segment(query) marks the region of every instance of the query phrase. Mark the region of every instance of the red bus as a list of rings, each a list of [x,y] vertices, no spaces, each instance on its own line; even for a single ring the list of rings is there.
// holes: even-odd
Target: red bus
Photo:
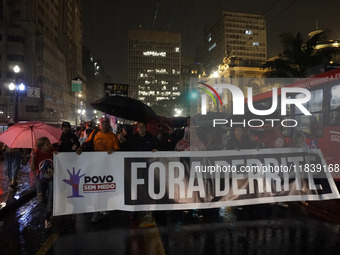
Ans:
[[[298,131],[303,131],[307,137],[306,144],[311,148],[319,148],[323,154],[326,161],[330,168],[332,176],[336,181],[340,181],[340,173],[339,169],[340,161],[340,68],[339,68],[292,83],[285,87],[299,87],[308,89],[311,93],[311,99],[304,105],[312,115],[304,115],[296,106],[288,107],[286,119],[294,119],[298,122],[297,126],[283,129],[289,144],[293,144],[293,134]],[[255,109],[269,109],[272,104],[272,92],[270,91],[253,96],[253,102]],[[297,98],[303,94],[296,94],[291,96]],[[277,94],[281,94],[280,88]]]

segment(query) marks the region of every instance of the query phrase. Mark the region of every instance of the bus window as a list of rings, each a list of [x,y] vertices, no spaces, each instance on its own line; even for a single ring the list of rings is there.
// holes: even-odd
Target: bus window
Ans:
[[[321,89],[317,90],[315,90],[311,91],[311,98],[309,101],[309,102],[303,104],[304,107],[309,110],[309,112],[313,113],[314,112],[318,112],[324,110],[322,109],[323,105],[323,90]],[[302,114],[301,110],[297,107],[295,105],[295,114]],[[304,98],[304,95],[302,94],[297,94],[295,98]]]
[[[330,124],[340,124],[340,85],[336,85],[336,86],[331,87],[331,92],[330,105],[330,109],[329,116]]]
[[[294,132],[301,131],[302,131],[307,134],[307,136],[317,137],[322,136],[323,128],[323,114],[321,113],[316,113],[308,116],[306,115],[298,115],[293,118],[298,122],[297,126],[294,128]]]
[[[318,89],[320,90],[315,90],[311,91],[311,100],[303,105],[313,115],[303,115],[300,109],[295,106],[295,114],[299,114],[293,117],[298,121],[298,125],[294,128],[294,132],[299,131],[303,131],[308,136],[317,137],[322,136],[323,130],[323,124],[324,118],[323,120],[324,115],[322,111],[323,111],[323,89]],[[301,98],[305,96],[301,94],[297,94],[295,98]]]

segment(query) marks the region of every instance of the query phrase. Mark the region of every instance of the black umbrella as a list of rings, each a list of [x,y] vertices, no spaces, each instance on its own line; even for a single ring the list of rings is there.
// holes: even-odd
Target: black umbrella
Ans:
[[[90,104],[95,109],[117,117],[123,118],[128,120],[141,121],[146,121],[146,122],[158,120],[158,117],[154,111],[148,106],[140,101],[124,96],[120,96],[116,95],[116,96],[105,97],[98,100]]]

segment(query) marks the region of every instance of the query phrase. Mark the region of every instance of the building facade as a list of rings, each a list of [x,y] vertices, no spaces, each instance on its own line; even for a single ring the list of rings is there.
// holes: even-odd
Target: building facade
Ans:
[[[2,10],[0,34],[0,63],[0,85],[1,89],[0,104],[0,120],[3,124],[14,120],[14,92],[8,91],[8,85],[13,82],[18,83],[25,83],[26,89],[22,92],[17,91],[19,112],[18,121],[39,120],[52,124],[67,120],[74,124],[76,116],[76,95],[71,88],[71,81],[75,77],[85,81],[82,69],[82,13],[80,0],[53,0],[49,1],[39,0],[3,0],[1,4]],[[20,73],[14,73],[13,68],[16,64],[21,68]],[[86,85],[83,81],[82,91],[86,95]]]
[[[128,73],[129,93],[130,97],[137,99],[149,105],[161,100],[173,99],[179,96],[181,92],[180,79],[181,81],[181,34],[177,33],[153,31],[134,30],[136,31],[129,31],[128,40]]]
[[[214,72],[223,61],[225,57],[229,58],[233,57],[238,59],[256,61],[265,61],[267,57],[266,28],[266,24],[263,16],[261,15],[227,12],[225,10],[215,23],[205,27],[204,32],[205,61],[204,65],[208,75]]]

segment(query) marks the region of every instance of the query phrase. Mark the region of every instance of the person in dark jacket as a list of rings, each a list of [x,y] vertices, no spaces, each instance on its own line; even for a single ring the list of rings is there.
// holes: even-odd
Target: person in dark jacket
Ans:
[[[132,151],[150,151],[154,152],[158,151],[158,146],[156,137],[151,134],[147,131],[146,125],[147,124],[143,122],[139,122],[137,128],[138,126],[138,131],[137,133],[132,135],[126,142],[125,150]],[[142,223],[141,222],[141,226],[153,226],[154,224],[154,220],[151,212],[139,212],[140,218],[144,219]],[[133,220],[137,218],[138,218],[137,213],[138,212],[131,212],[130,219]]]
[[[126,150],[131,151],[151,151],[153,152],[158,151],[157,141],[156,137],[150,134],[146,129],[146,123],[142,122],[138,122],[138,132],[130,137],[126,143]]]
[[[62,128],[63,132],[60,139],[59,144],[58,151],[61,152],[72,152],[76,151],[79,146],[80,146],[79,139],[75,134],[71,132],[71,126],[69,122],[63,122],[62,124]]]

